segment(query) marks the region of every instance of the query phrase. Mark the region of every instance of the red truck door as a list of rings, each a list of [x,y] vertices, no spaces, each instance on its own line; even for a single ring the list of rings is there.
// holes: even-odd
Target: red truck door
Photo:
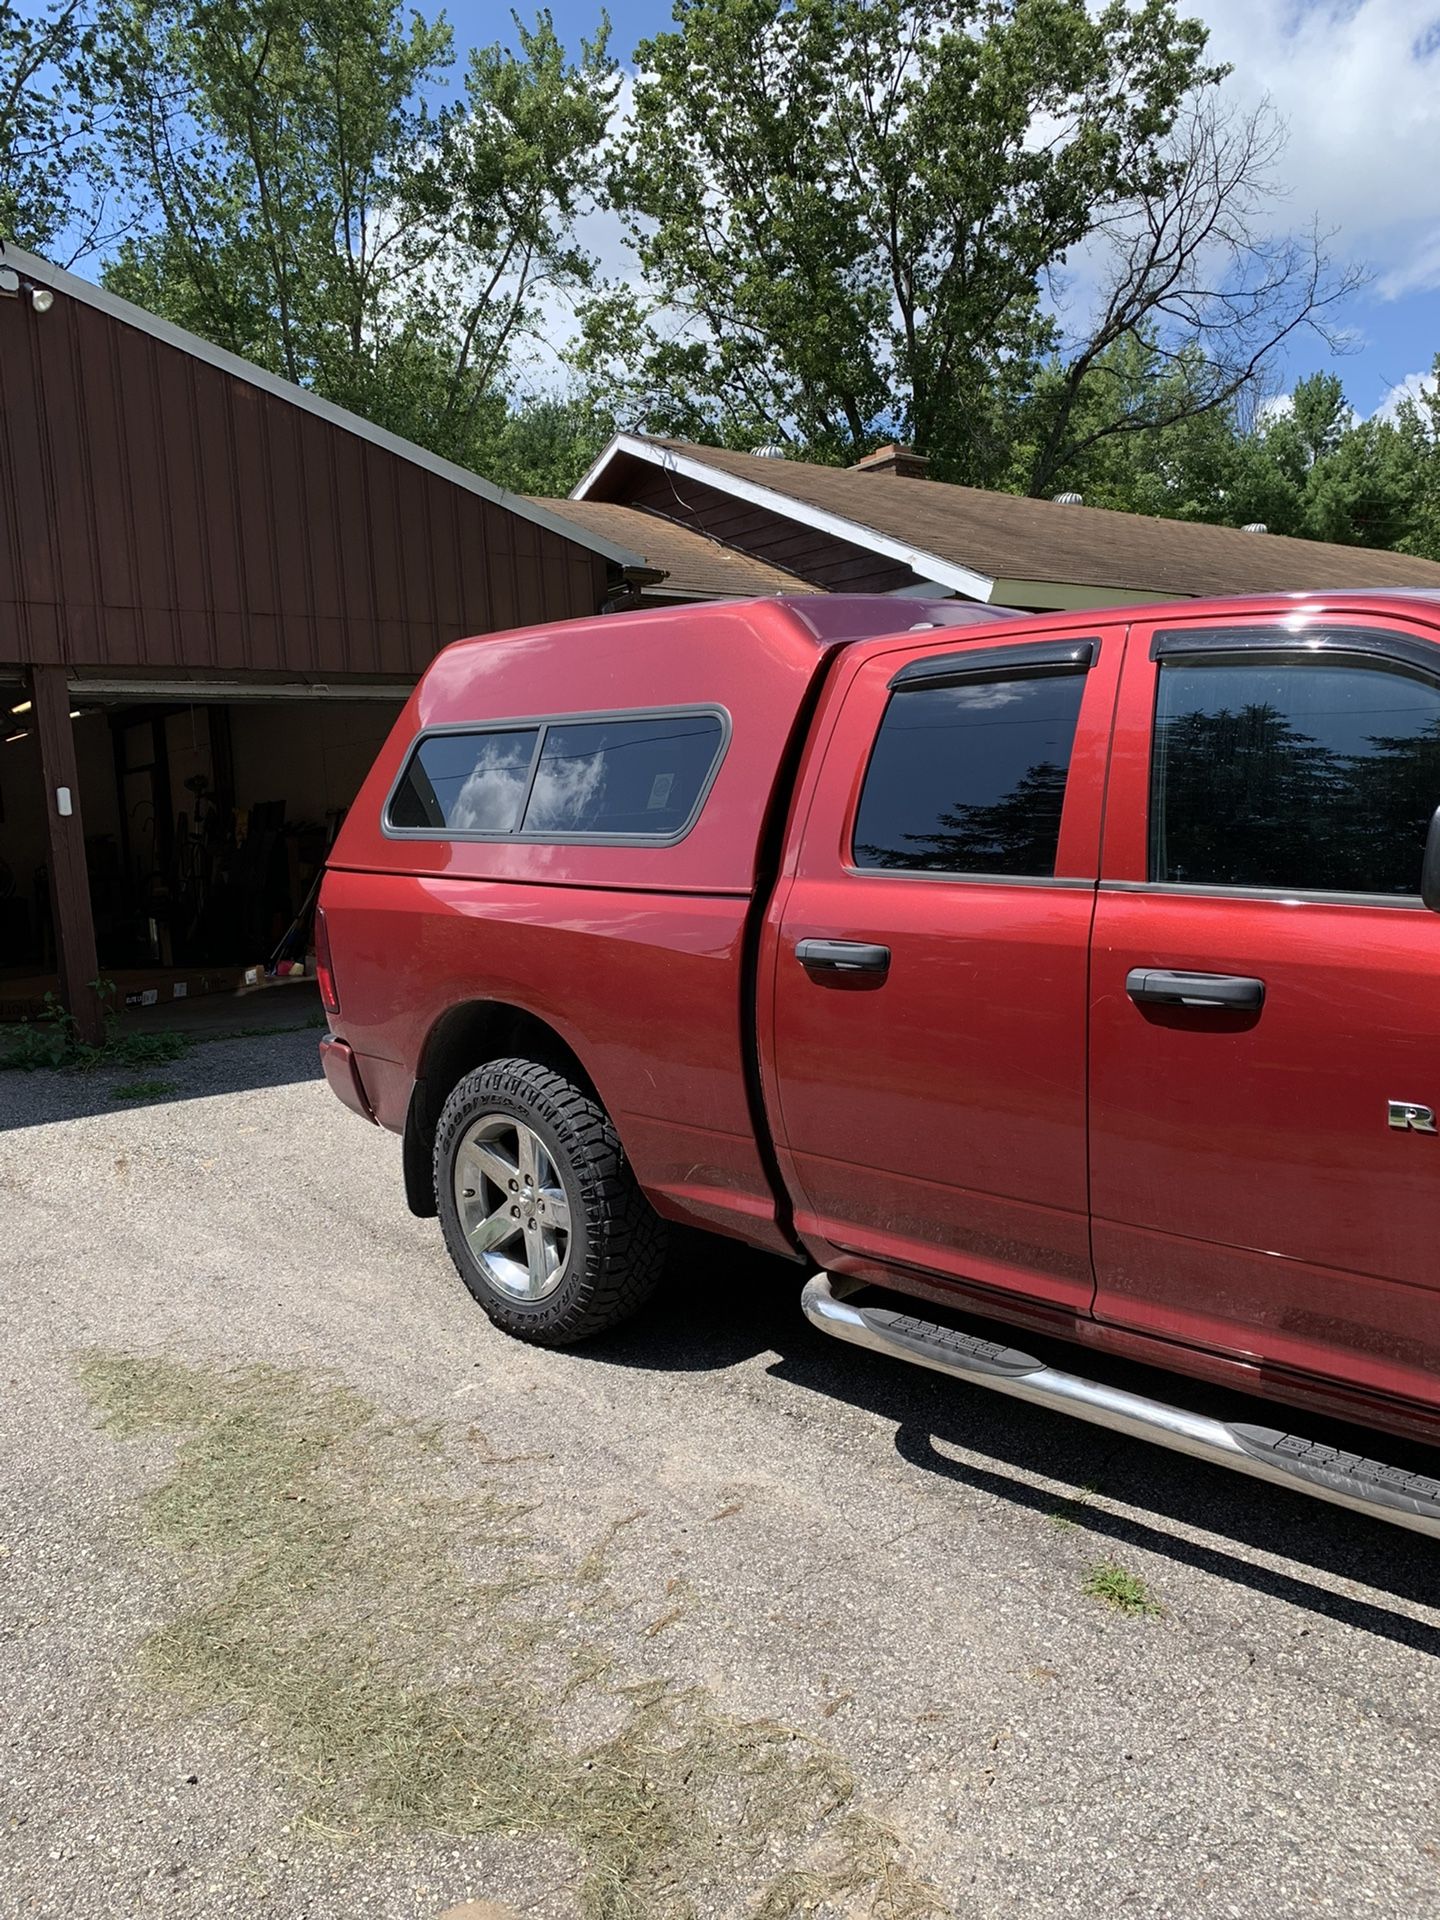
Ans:
[[[1091,1134],[1097,1317],[1123,1326],[1433,1404],[1440,1387],[1440,1148],[1431,1113],[1440,1111],[1440,919],[1418,900],[1425,827],[1440,798],[1440,644],[1419,625],[1297,612],[1284,617],[1164,622],[1132,631],[1117,721],[1092,961]]]
[[[1088,946],[1097,877],[1103,783],[1123,631],[1071,627],[997,644],[929,638],[843,661],[797,800],[796,823],[762,947],[760,1018],[768,1097],[800,1230],[831,1269],[885,1262],[1088,1311],[1093,1291],[1087,1220],[1085,1042]]]

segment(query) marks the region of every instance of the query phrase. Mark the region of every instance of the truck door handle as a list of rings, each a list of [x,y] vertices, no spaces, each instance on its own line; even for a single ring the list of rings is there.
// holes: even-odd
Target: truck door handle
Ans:
[[[884,973],[890,968],[891,950],[886,946],[853,941],[809,938],[798,941],[795,949],[796,957],[806,969],[820,971],[858,971]]]
[[[1126,975],[1126,992],[1136,1003],[1233,1010],[1259,1010],[1265,1002],[1265,984],[1263,980],[1251,977],[1193,972],[1135,968]]]

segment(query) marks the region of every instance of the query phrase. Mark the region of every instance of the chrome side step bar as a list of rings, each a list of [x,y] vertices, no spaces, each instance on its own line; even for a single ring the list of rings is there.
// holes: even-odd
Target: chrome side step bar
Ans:
[[[812,1324],[832,1336],[979,1386],[1068,1413],[1082,1419],[1320,1498],[1376,1518],[1440,1538],[1440,1480],[1266,1427],[1224,1423],[1133,1393],[1062,1372],[1023,1352],[886,1308],[854,1305],[834,1291],[829,1274],[821,1272],[802,1291],[802,1308]]]

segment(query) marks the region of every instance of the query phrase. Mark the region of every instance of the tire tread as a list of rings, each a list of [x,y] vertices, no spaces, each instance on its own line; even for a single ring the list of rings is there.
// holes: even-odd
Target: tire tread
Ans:
[[[449,1094],[436,1133],[433,1168],[445,1242],[456,1271],[496,1325],[518,1338],[548,1346],[575,1344],[598,1335],[631,1316],[655,1291],[666,1263],[666,1230],[636,1182],[610,1118],[595,1100],[561,1074],[534,1061],[512,1057],[493,1060],[467,1074]],[[570,1173],[581,1186],[585,1228],[583,1274],[569,1273],[553,1298],[528,1307],[507,1300],[484,1286],[458,1239],[448,1161],[456,1136],[486,1102],[494,1100],[531,1112],[551,1126],[573,1157]]]

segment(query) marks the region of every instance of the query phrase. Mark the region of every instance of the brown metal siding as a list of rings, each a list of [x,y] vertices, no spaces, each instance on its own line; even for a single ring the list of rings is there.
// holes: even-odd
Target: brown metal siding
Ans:
[[[734,548],[784,568],[832,592],[886,592],[912,583],[916,577],[908,567],[720,490],[639,462],[627,460],[617,488],[607,496],[654,512],[694,528]]]
[[[461,635],[594,614],[608,590],[604,559],[372,443],[81,302],[60,294],[49,314],[36,315],[26,301],[0,298],[0,660],[159,669],[417,675],[439,648]]]

